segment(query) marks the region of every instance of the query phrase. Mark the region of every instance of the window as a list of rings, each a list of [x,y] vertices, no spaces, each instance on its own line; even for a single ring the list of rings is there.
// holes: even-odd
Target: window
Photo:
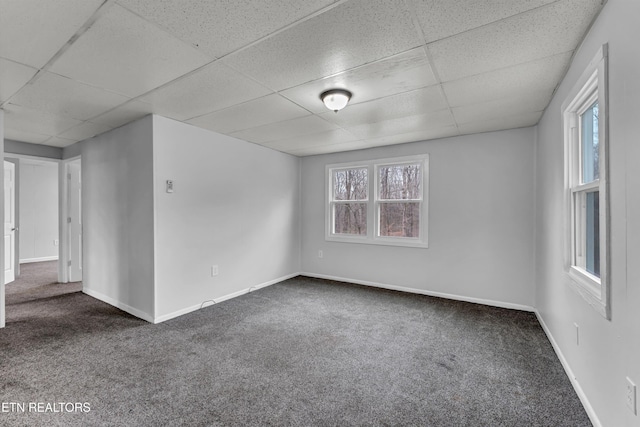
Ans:
[[[607,153],[608,140],[607,127],[607,45],[603,45],[562,106],[565,137],[565,183],[567,228],[565,269],[570,279],[569,283],[575,289],[599,312],[606,318],[610,318],[608,262],[609,250],[608,234]]]
[[[337,169],[332,171],[332,192],[331,209],[333,213],[333,232],[338,235],[367,235],[367,212],[368,190],[368,170],[365,168],[353,168],[351,169]]]
[[[426,200],[428,168],[428,155],[405,158],[398,158],[348,164],[327,165],[328,200],[326,218],[326,240],[376,244],[421,247],[427,247],[427,207]]]

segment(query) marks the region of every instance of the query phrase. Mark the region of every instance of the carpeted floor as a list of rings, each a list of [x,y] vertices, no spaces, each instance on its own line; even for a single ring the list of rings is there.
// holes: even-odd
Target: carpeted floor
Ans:
[[[21,279],[7,286],[7,327],[0,331],[0,404],[0,425],[84,425],[141,426],[176,425],[246,426],[263,425],[310,426],[392,425],[431,426],[591,426],[587,416],[534,314],[302,277],[298,277],[154,326],[81,293],[81,284],[56,285],[55,263],[23,264]],[[88,403],[79,409],[58,403]]]

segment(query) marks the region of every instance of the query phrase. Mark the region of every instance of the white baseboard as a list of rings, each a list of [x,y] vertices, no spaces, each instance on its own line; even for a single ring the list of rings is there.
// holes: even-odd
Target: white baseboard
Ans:
[[[153,323],[160,323],[183,315],[211,305],[220,303],[222,302],[248,293],[289,279],[301,275],[298,272],[287,275],[253,286],[213,299],[206,300],[199,304],[184,308],[171,313],[156,317],[153,321]]]
[[[36,258],[20,259],[19,262],[20,264],[33,263],[37,262],[52,261],[57,260],[60,258],[57,256],[52,256],[48,257],[40,257]]]
[[[568,377],[586,412],[594,427],[602,427],[602,425],[598,418],[594,409],[591,405],[586,395],[582,389],[577,379],[573,373],[569,364],[546,324],[537,309],[534,312],[546,335],[550,342]]]
[[[301,272],[300,275],[310,277],[338,281],[374,287],[405,292],[461,301],[497,307],[530,312],[534,312],[534,308],[530,306],[512,303],[463,296],[452,294],[430,291],[387,284],[353,279],[339,277],[305,272]]]
[[[153,316],[149,315],[149,314],[128,305],[105,295],[99,292],[83,287],[83,293],[102,301],[106,303],[122,310],[134,316],[149,322],[153,323]]]

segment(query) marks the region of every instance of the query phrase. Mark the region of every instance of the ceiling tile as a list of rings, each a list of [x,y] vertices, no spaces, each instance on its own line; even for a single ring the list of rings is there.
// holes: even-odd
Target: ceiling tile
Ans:
[[[320,94],[327,90],[336,88],[347,89],[354,94],[349,104],[354,104],[413,90],[438,83],[430,67],[423,46],[415,49],[378,61],[329,77],[311,82],[282,91],[281,94],[309,110],[315,113],[325,112],[326,108],[319,98]]]
[[[289,139],[310,134],[326,132],[331,130],[338,129],[337,125],[328,122],[317,116],[313,115],[291,120],[270,124],[249,129],[233,133],[232,136],[248,141],[258,143],[263,143],[280,139]]]
[[[448,0],[411,0],[411,4],[415,7],[416,14],[427,43],[470,30],[546,4],[551,3],[558,0],[458,0],[454,1]]]
[[[494,119],[468,123],[457,125],[461,135],[493,131],[509,129],[532,126],[538,123],[539,120],[543,113],[543,111],[511,116],[501,117]]]
[[[74,144],[80,140],[76,140],[58,137],[59,136],[54,136],[45,141],[45,145],[47,145],[57,147],[66,147]]]
[[[90,120],[91,122],[105,125],[114,128],[124,125],[154,112],[152,106],[146,103],[136,100],[132,100],[113,109]]]
[[[11,103],[23,106],[45,111],[51,114],[78,119],[85,120],[102,113],[128,100],[126,97],[77,82],[55,74],[46,72],[41,72],[36,80],[30,85],[25,87],[16,95],[12,99]]]
[[[455,125],[451,111],[448,109],[438,111],[420,115],[414,115],[355,126],[346,126],[345,129],[349,131],[354,135],[362,139],[366,139],[399,134],[424,131],[433,128],[440,128]]]
[[[58,135],[59,137],[78,141],[90,138],[94,136],[105,132],[111,130],[111,127],[102,124],[98,124],[89,122],[84,122]]]
[[[213,58],[217,58],[246,45],[332,4],[334,0],[281,0],[277,1],[251,0],[219,1],[197,0],[117,0],[121,5],[164,28],[170,33],[196,47]]]
[[[272,94],[267,96],[234,106],[189,120],[188,123],[218,132],[223,133],[228,133],[251,128],[271,123],[279,122],[309,115],[308,111],[277,94]]]
[[[39,134],[35,132],[19,130],[5,127],[4,132],[4,139],[14,140],[17,141],[38,144],[44,144],[50,137],[50,135]]]
[[[114,5],[59,58],[51,67],[51,71],[99,87],[133,97],[140,95],[178,77],[207,63],[210,59],[187,44],[172,37],[152,24],[131,13],[118,5]]]
[[[497,117],[506,117],[510,116],[543,111],[547,106],[550,101],[553,94],[553,91],[541,92],[534,92],[529,93],[528,97],[522,97],[518,96],[489,101],[482,103],[452,108],[456,123],[461,124],[473,122],[480,122],[494,119]]]
[[[355,141],[345,142],[337,144],[317,145],[316,146],[284,150],[279,150],[297,156],[306,156],[349,151],[369,148],[369,144],[365,141],[357,140]]]
[[[403,3],[380,0],[351,0],[241,51],[223,59],[233,67],[244,72],[274,90],[280,90],[341,72],[360,65],[403,52],[421,45],[422,41],[414,25],[409,11],[403,7]]]
[[[2,0],[0,16],[0,56],[37,68],[43,67],[70,39],[85,23],[105,0],[65,0],[53,1],[31,0]]]
[[[15,62],[0,58],[0,103],[6,101],[31,79],[36,73],[38,70]]]
[[[32,132],[45,135],[52,136],[58,135],[68,129],[81,123],[82,121],[62,116],[55,115],[39,110],[12,104],[8,104],[4,106],[5,114],[5,130],[13,130],[25,132]]]
[[[581,39],[600,7],[600,0],[562,0],[557,2],[430,44],[428,48],[440,77],[443,82],[502,68],[573,50]]]
[[[522,64],[493,71],[445,83],[442,86],[448,101],[452,107],[480,103],[492,100],[508,97],[512,98],[517,96],[524,99],[532,93],[553,91],[562,77],[571,60],[571,53],[565,53]]]
[[[299,149],[322,145],[339,144],[357,140],[358,138],[343,129],[338,129],[330,131],[305,135],[297,137],[279,140],[263,144],[264,145],[277,150],[283,150]]]
[[[328,111],[320,116],[325,119],[342,126],[352,126],[370,124],[396,118],[423,114],[448,108],[440,86],[431,86],[429,87],[420,89],[396,95],[378,99],[358,104],[349,105],[344,109],[336,113]]]
[[[184,120],[192,118],[251,100],[271,93],[271,91],[239,73],[229,68],[219,61],[211,64],[183,78],[143,96],[142,100],[152,105],[157,113],[179,120]]]
[[[371,147],[399,144],[448,137],[459,135],[459,132],[456,125],[449,125],[447,126],[434,126],[427,129],[405,133],[400,133],[374,138],[367,138],[366,140],[367,144]]]

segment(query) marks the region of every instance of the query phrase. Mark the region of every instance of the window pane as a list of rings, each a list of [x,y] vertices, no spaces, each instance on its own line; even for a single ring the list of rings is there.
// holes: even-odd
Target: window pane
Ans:
[[[367,168],[359,168],[357,169],[351,169],[333,170],[333,194],[334,200],[367,200],[368,183]]]
[[[380,236],[405,237],[419,238],[420,214],[420,203],[382,203],[379,205],[380,213]]]
[[[582,137],[581,141],[582,163],[582,183],[588,183],[599,179],[599,151],[598,128],[598,121],[599,109],[598,102],[596,102],[581,115]]]
[[[600,261],[599,204],[599,191],[586,193],[586,252],[585,268],[588,272],[600,278]]]
[[[410,165],[404,165],[386,166],[378,168],[379,180],[379,199],[384,200],[421,199],[421,173],[419,164],[414,164]]]
[[[344,234],[367,235],[367,203],[336,203],[333,210],[334,214],[334,234]]]

